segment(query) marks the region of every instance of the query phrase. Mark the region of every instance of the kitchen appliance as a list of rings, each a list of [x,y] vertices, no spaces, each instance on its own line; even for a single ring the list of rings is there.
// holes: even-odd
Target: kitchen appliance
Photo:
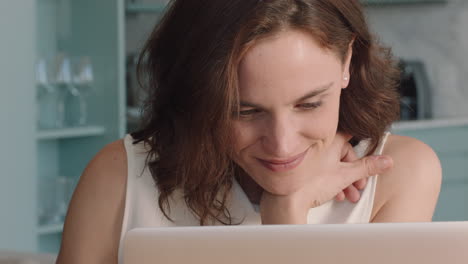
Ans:
[[[432,117],[431,96],[431,87],[425,67],[422,61],[416,60],[404,60],[400,60],[399,67],[401,71],[401,81],[398,89],[400,93],[400,120],[407,120],[428,119]]]

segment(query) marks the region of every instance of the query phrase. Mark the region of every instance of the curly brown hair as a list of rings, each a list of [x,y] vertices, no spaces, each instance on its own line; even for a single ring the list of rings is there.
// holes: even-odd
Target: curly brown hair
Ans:
[[[170,208],[169,198],[175,189],[182,190],[186,204],[203,225],[218,221],[224,224],[234,224],[226,204],[238,167],[229,157],[232,152],[231,132],[232,124],[232,113],[237,113],[239,108],[237,69],[244,54],[257,40],[273,35],[281,30],[296,29],[309,33],[325,49],[332,50],[343,62],[351,42],[353,53],[350,68],[351,79],[348,87],[341,95],[338,130],[353,135],[352,144],[368,138],[371,142],[367,155],[375,150],[381,136],[390,124],[399,117],[399,108],[397,88],[399,77],[399,71],[389,49],[380,45],[370,33],[366,24],[361,5],[358,0],[201,0],[195,1],[173,0],[144,46],[139,58],[138,69],[141,85],[148,89],[149,96],[143,108],[142,127],[132,134],[136,144],[142,141],[150,145],[147,164],[159,190],[159,207],[169,220]]]

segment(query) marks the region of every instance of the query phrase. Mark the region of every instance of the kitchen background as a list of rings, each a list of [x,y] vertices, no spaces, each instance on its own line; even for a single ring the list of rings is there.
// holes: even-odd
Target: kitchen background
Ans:
[[[57,253],[69,197],[83,169],[96,152],[106,144],[122,137],[138,125],[139,103],[144,95],[135,84],[133,59],[162,12],[167,1],[163,0],[2,0],[0,4],[0,174],[0,250],[9,250]],[[402,59],[402,121],[394,123],[393,132],[419,138],[433,147],[441,159],[444,172],[444,181],[434,221],[451,221],[468,220],[468,103],[468,30],[468,0],[363,0],[371,29],[380,36],[381,41],[392,47],[395,54]]]

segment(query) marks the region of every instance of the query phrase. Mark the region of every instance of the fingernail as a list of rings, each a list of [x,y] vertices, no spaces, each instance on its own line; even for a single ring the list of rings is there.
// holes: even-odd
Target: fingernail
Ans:
[[[377,165],[379,169],[386,169],[390,167],[391,165],[391,163],[389,159],[385,157],[379,156],[381,157],[377,157]]]

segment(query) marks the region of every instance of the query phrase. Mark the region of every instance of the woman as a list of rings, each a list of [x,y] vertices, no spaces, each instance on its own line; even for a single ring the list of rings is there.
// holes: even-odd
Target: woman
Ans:
[[[431,221],[440,188],[441,172],[439,161],[431,148],[416,139],[388,134],[385,129],[398,117],[398,97],[395,89],[398,73],[389,51],[378,45],[369,33],[358,0],[219,0],[189,1],[179,0],[171,2],[165,15],[150,37],[140,57],[140,64],[149,92],[142,129],[105,147],[89,164],[82,176],[69,208],[58,263],[117,263],[120,252],[121,240],[129,229],[139,227],[227,224],[281,224]]]

